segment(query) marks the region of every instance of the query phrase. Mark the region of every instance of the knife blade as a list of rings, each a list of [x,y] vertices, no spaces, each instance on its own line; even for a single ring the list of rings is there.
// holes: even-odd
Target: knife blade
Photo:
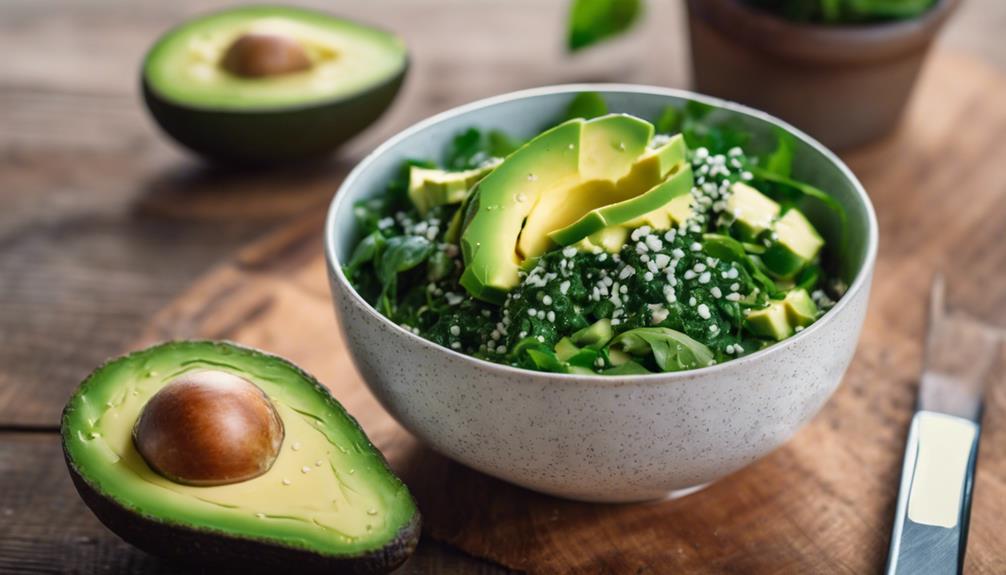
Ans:
[[[932,284],[925,352],[925,367],[920,380],[916,413],[913,417],[906,446],[886,573],[893,575],[953,574],[962,572],[965,552],[985,386],[999,358],[1003,340],[1002,330],[982,323],[962,313],[948,311],[945,301],[945,282],[938,274]]]

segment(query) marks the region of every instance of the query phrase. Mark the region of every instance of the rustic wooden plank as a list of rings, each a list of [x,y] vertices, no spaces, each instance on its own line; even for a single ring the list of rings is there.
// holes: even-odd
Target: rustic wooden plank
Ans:
[[[193,572],[163,562],[130,546],[106,529],[90,513],[78,497],[65,469],[57,435],[49,433],[31,434],[0,433],[0,564],[0,573],[39,574],[73,573],[78,575],[132,573],[168,574]],[[431,573],[465,573],[484,575],[503,573],[502,569],[451,551],[433,541],[424,541],[413,557],[397,573],[412,575]]]
[[[905,125],[888,140],[848,158],[877,205],[882,238],[872,302],[859,351],[842,387],[819,416],[788,444],[756,464],[682,500],[648,505],[605,506],[563,501],[538,494],[487,477],[430,453],[392,421],[366,390],[352,366],[330,312],[323,258],[314,236],[321,230],[320,218],[305,219],[246,248],[241,255],[209,275],[155,318],[141,343],[174,336],[227,338],[276,351],[316,373],[351,411],[417,494],[430,536],[513,568],[544,573],[643,572],[875,572],[885,560],[905,436],[914,403],[930,277],[939,268],[949,275],[951,303],[994,322],[1006,323],[1006,252],[1001,245],[1006,226],[1005,184],[995,158],[1006,157],[1006,143],[998,137],[1006,127],[1006,110],[997,104],[1006,94],[1006,77],[966,58],[942,54],[933,61]],[[1001,573],[1006,567],[995,539],[1006,524],[1005,456],[1006,394],[1001,384],[990,393],[977,482],[968,567],[974,573]],[[952,87],[941,82],[952,69],[956,80]]]

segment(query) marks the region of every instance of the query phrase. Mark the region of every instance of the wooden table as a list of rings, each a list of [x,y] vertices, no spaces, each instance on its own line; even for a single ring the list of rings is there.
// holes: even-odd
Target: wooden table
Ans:
[[[462,0],[410,0],[348,3],[340,7],[344,14],[379,23],[402,34],[413,50],[414,66],[400,101],[380,123],[329,163],[306,170],[246,175],[209,170],[185,156],[159,135],[138,102],[136,74],[143,51],[157,33],[183,18],[204,10],[203,2],[148,3],[17,0],[0,6],[0,95],[0,572],[168,572],[170,568],[122,543],[94,519],[73,492],[61,460],[57,438],[58,413],[71,390],[90,369],[140,336],[149,318],[215,264],[249,242],[307,213],[323,210],[341,177],[365,151],[398,129],[429,114],[475,98],[529,86],[580,80],[625,81],[680,86],[688,85],[679,8],[667,2],[654,2],[646,24],[631,38],[572,59],[561,50],[564,1],[498,0],[473,3]],[[502,569],[426,539],[404,573],[496,573]],[[985,10],[986,18],[962,17],[966,29],[951,30],[951,37],[974,44],[975,31],[1006,14],[998,0],[971,1],[970,11]],[[1006,49],[993,42],[984,46],[988,58],[1006,66]],[[854,166],[877,172],[868,149],[854,156]]]

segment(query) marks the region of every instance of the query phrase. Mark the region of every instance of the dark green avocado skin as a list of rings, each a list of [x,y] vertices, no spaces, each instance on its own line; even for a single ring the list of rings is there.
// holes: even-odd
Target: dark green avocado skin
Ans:
[[[261,540],[241,537],[205,529],[197,529],[181,523],[173,523],[157,517],[144,515],[126,507],[104,494],[81,474],[67,449],[68,439],[73,432],[67,424],[67,414],[64,408],[60,429],[64,457],[72,482],[83,501],[106,527],[128,543],[154,556],[207,573],[294,573],[298,575],[345,574],[380,574],[392,572],[409,558],[417,546],[421,533],[421,516],[417,508],[409,523],[401,528],[395,537],[380,549],[354,556],[332,556]],[[320,393],[330,394],[313,376],[278,356],[255,351],[291,366]],[[358,426],[357,420],[347,413],[350,424]],[[231,347],[245,347],[231,342],[220,342]],[[159,345],[171,345],[175,342],[167,342]]]
[[[198,530],[179,524],[172,524],[137,514],[102,495],[82,477],[67,457],[67,462],[73,482],[81,498],[104,525],[128,543],[146,552],[171,562],[205,570],[209,573],[225,572],[256,573],[295,573],[299,575],[330,574],[372,574],[389,573],[402,564],[411,554],[418,543],[421,527],[419,514],[414,515],[412,521],[399,532],[398,537],[379,550],[361,556],[336,558],[290,547],[264,544],[260,541],[235,537],[204,530]]]
[[[408,68],[408,62],[398,74],[382,83],[356,95],[335,100],[288,107],[237,111],[195,107],[179,104],[162,97],[152,89],[143,75],[141,81],[144,100],[149,111],[159,126],[178,143],[206,159],[213,162],[244,167],[264,167],[318,159],[330,153],[372,124],[389,108],[404,81]]]

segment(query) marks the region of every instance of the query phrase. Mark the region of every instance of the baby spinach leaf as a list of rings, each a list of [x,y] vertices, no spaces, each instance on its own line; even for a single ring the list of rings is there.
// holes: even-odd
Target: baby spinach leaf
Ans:
[[[589,119],[605,115],[609,112],[607,104],[601,95],[596,92],[580,92],[570,102],[565,112],[564,121],[578,118]]]
[[[550,372],[565,372],[565,366],[558,359],[554,353],[546,349],[530,348],[525,350],[537,369]]]
[[[373,261],[383,246],[385,240],[383,235],[379,232],[375,231],[365,237],[356,247],[349,261],[345,267],[343,272],[352,277],[361,265]]]
[[[430,281],[438,281],[446,277],[453,270],[453,261],[443,250],[433,252],[428,261],[427,272],[427,276]]]
[[[568,50],[576,51],[626,31],[635,23],[642,11],[642,0],[572,0],[568,24]]]
[[[411,269],[417,266],[428,258],[433,251],[434,245],[424,237],[416,236],[396,236],[386,240],[384,249],[379,252],[379,257],[375,267],[378,278],[382,285],[382,289],[379,304],[390,318],[394,310],[393,300],[396,299],[398,274]]]
[[[766,170],[783,177],[788,177],[791,175],[794,149],[794,140],[792,136],[781,129],[776,129],[777,143],[776,149],[767,158],[764,166]]]
[[[739,263],[744,267],[763,291],[771,296],[777,294],[779,290],[776,284],[763,270],[759,264],[758,259],[749,254],[742,243],[731,237],[719,234],[703,234],[703,250],[711,256],[721,260]]]
[[[601,374],[606,375],[611,375],[615,376],[620,375],[643,375],[653,373],[638,363],[633,361],[629,361],[621,365],[602,371]]]
[[[454,136],[446,151],[444,165],[449,170],[465,170],[475,168],[491,158],[507,156],[519,147],[520,143],[499,130],[485,133],[476,128],[470,128]]]
[[[487,138],[487,145],[490,156],[495,157],[504,158],[508,156],[522,145],[522,142],[511,137],[507,134],[498,130],[493,130],[488,133]]]
[[[655,327],[657,328],[639,328],[627,331],[615,337],[610,346],[636,356],[651,355],[658,366],[665,372],[684,370],[707,366],[713,359],[713,353],[708,347],[681,332],[667,328]]]
[[[486,155],[482,144],[482,132],[475,128],[470,128],[455,136],[448,147],[444,164],[449,170],[465,170],[477,166],[476,158]],[[482,157],[481,162],[488,158]]]
[[[659,134],[673,134],[680,131],[682,120],[682,112],[676,106],[670,105],[665,107],[661,114],[655,123],[655,132]]]
[[[432,252],[434,247],[432,243],[423,236],[396,236],[387,240],[377,268],[378,275],[382,281],[386,282],[401,272],[406,271],[415,267],[427,259]]]

